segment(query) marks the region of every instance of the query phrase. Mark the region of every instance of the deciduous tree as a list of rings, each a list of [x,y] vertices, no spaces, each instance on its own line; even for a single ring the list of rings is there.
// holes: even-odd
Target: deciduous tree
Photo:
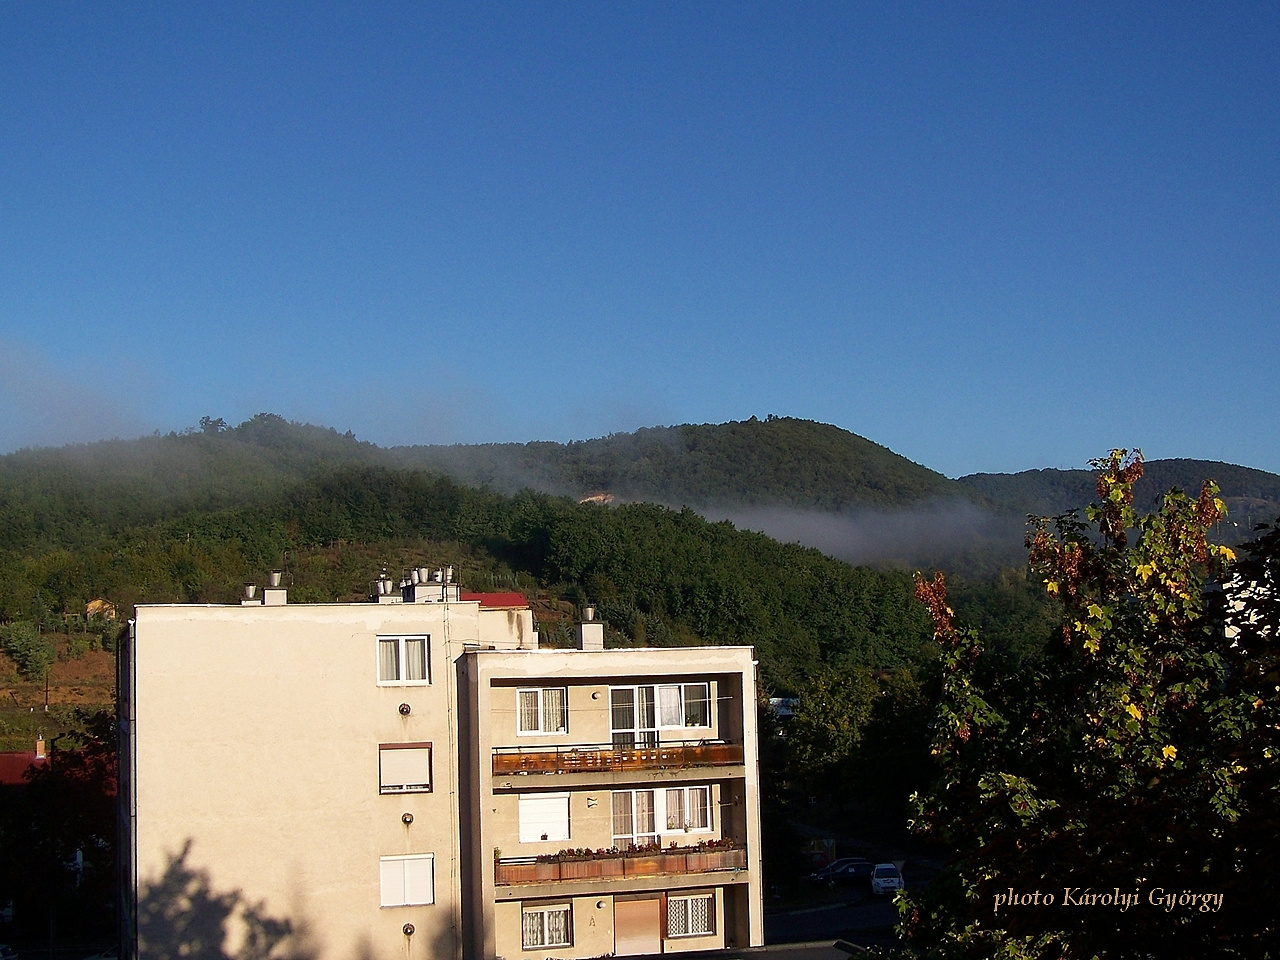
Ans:
[[[1275,951],[1275,903],[1257,910],[1256,886],[1275,886],[1255,845],[1274,849],[1275,785],[1280,779],[1275,750],[1276,687],[1268,675],[1242,672],[1241,640],[1233,651],[1224,620],[1228,606],[1214,589],[1234,558],[1227,548],[1213,545],[1206,535],[1225,510],[1211,482],[1194,498],[1171,491],[1156,512],[1140,516],[1133,508],[1133,485],[1142,473],[1141,455],[1117,451],[1098,463],[1097,500],[1082,520],[1073,514],[1038,522],[1028,539],[1031,567],[1058,604],[1060,628],[1041,662],[1012,681],[980,690],[973,672],[982,647],[977,633],[955,624],[942,577],[918,581],[918,595],[932,613],[944,677],[933,745],[943,776],[920,806],[919,825],[951,843],[958,855],[938,884],[902,900],[904,930],[916,955],[932,957],[1081,957],[1264,956]],[[1249,643],[1275,644],[1274,634],[1253,624]],[[1207,905],[1182,894],[1222,895]],[[1243,637],[1243,615],[1237,609],[1234,619]]]

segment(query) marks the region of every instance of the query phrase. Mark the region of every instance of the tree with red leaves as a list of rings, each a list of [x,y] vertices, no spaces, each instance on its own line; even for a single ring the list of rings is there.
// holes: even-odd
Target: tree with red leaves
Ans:
[[[900,898],[903,930],[910,952],[919,957],[1092,958],[1096,957],[1277,956],[1275,826],[1280,770],[1276,681],[1269,671],[1245,669],[1261,647],[1275,660],[1276,628],[1246,614],[1264,598],[1274,608],[1275,588],[1243,589],[1269,573],[1275,584],[1277,542],[1233,569],[1233,552],[1210,542],[1208,533],[1225,512],[1215,485],[1207,482],[1197,499],[1173,490],[1154,514],[1139,515],[1133,508],[1133,486],[1142,474],[1142,455],[1119,450],[1098,462],[1098,500],[1085,514],[1037,520],[1028,539],[1031,568],[1058,603],[1061,627],[1039,664],[981,690],[973,672],[982,647],[977,633],[955,624],[942,576],[917,581],[917,596],[932,612],[943,682],[932,747],[942,776],[918,808],[917,828],[943,839],[958,852],[946,871],[929,889]]]

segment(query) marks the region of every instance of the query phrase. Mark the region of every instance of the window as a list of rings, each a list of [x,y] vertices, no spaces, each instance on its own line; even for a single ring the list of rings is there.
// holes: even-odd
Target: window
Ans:
[[[427,637],[423,636],[395,637],[378,636],[378,683],[384,685],[426,684],[430,682]]]
[[[665,823],[668,831],[705,831],[711,829],[710,805],[710,789],[707,785],[693,787],[673,788],[665,790]]]
[[[432,789],[431,770],[431,743],[405,743],[401,744],[383,744],[379,746],[380,793],[428,792]]]
[[[713,934],[715,930],[715,899],[713,894],[684,897],[668,897],[667,937],[703,936]]]
[[[518,733],[523,734],[563,733],[567,732],[567,688],[522,689],[518,691]]]
[[[709,683],[691,683],[687,684],[665,684],[657,687],[660,710],[660,726],[666,728],[693,727],[703,727],[710,726]]]
[[[613,744],[616,749],[632,749],[656,746],[658,742],[658,730],[710,726],[710,684],[703,683],[666,684],[611,688],[610,697]]]
[[[569,816],[569,794],[534,794],[518,796],[519,842],[562,841],[570,838]]]
[[[381,907],[433,904],[434,899],[433,854],[419,854],[415,855],[384,857],[380,859],[380,873]]]
[[[633,846],[643,846],[657,843],[659,839],[656,828],[655,790],[630,790],[612,792],[613,844],[623,850]]]
[[[570,904],[560,904],[550,906],[524,907],[522,911],[522,946],[526,949],[542,947],[572,946],[572,918]]]
[[[659,843],[659,832],[705,832],[712,829],[711,803],[711,788],[705,785],[654,790],[636,790],[614,791],[612,795],[612,832],[614,845],[621,849]]]

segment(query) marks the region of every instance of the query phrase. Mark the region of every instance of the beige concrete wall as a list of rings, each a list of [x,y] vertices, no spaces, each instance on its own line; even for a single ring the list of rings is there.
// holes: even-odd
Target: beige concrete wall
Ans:
[[[533,615],[531,610],[499,609],[478,609],[478,621],[476,637],[481,645],[492,645],[500,649],[538,649],[538,635],[533,625]],[[449,604],[451,610],[458,609],[461,605]]]
[[[754,667],[749,648],[636,649],[598,652],[554,650],[531,654],[477,653],[465,658],[472,707],[478,720],[474,770],[468,788],[477,798],[470,890],[480,889],[468,955],[477,958],[518,957],[521,931],[518,901],[496,902],[492,858],[496,847],[503,857],[532,856],[571,847],[606,847],[612,844],[611,789],[660,788],[678,782],[684,785],[713,782],[713,830],[707,834],[664,833],[663,843],[695,841],[698,837],[734,836],[748,844],[748,887],[740,895],[745,906],[734,931],[727,931],[723,891],[717,891],[717,933],[709,938],[677,938],[666,945],[672,951],[718,948],[729,939],[742,946],[763,944]],[[579,774],[566,789],[553,774],[504,778],[496,791],[491,762],[493,747],[522,746],[545,748],[609,742],[608,686],[668,681],[713,679],[713,729],[702,735],[714,740],[722,731],[744,745],[747,775],[729,782],[709,771],[705,781],[688,772],[637,771],[620,782],[583,783]],[[570,840],[519,843],[518,793],[541,788],[570,794]],[[563,686],[570,688],[568,734],[524,737],[516,735],[516,692],[520,687]],[[556,957],[592,957],[613,949],[583,946],[576,938],[574,947],[557,949]],[[602,880],[596,897],[578,897],[596,903],[610,896],[610,881]],[[672,877],[670,889],[692,888],[697,877]],[[721,805],[737,801],[732,813]]]
[[[496,957],[505,960],[541,960],[554,957],[597,957],[614,953],[614,897],[608,893],[558,899],[527,901],[530,905],[561,903],[570,903],[573,927],[573,943],[571,947],[543,947],[524,949],[522,942],[522,902],[515,901],[495,904]],[[701,888],[694,891],[681,891],[685,894],[712,892],[715,896],[716,912],[715,933],[709,936],[664,938],[662,942],[662,953],[677,953],[720,948],[724,946],[724,891],[718,888],[711,890]]]
[[[578,957],[597,957],[613,953],[614,947],[613,914],[613,898],[607,895],[591,895],[529,902],[534,903],[570,903],[573,928],[573,943],[571,947],[542,947],[525,950],[522,944],[522,903],[510,902],[497,904],[495,912],[496,929],[495,956],[510,960],[539,960],[543,958]]]
[[[502,857],[523,857],[554,853],[566,848],[606,849],[613,845],[612,820],[612,790],[662,789],[672,786],[686,787],[709,786],[711,797],[711,822],[709,830],[669,830],[665,822],[658,823],[661,844],[665,847],[672,843],[685,846],[722,836],[722,801],[722,784],[709,780],[705,780],[674,780],[667,778],[625,785],[612,785],[570,790],[553,789],[540,792],[569,793],[570,837],[567,841],[543,841],[521,842],[519,827],[519,793],[502,793],[493,795],[488,820],[489,835],[500,849]],[[528,790],[527,795],[540,791]],[[745,842],[745,830],[741,838]]]
[[[211,892],[241,891],[245,902],[260,903],[260,912],[303,929],[318,958],[400,958],[413,954],[447,957],[457,953],[460,905],[454,729],[457,711],[448,659],[480,634],[478,604],[420,605],[367,604],[223,607],[139,606],[135,639],[136,855],[142,914],[175,891],[157,884],[175,864],[205,875]],[[426,853],[435,856],[435,905],[383,908],[379,904],[379,857]],[[433,793],[379,794],[378,744],[423,741],[433,743]],[[380,635],[430,635],[431,685],[378,686],[376,637]],[[411,939],[401,932],[407,921],[417,929]],[[226,926],[232,946],[238,933],[233,922]],[[398,711],[402,702],[411,705],[408,717]]]
[[[611,682],[594,681],[586,683],[553,673],[545,677],[531,676],[516,684],[498,683],[491,694],[489,721],[493,746],[545,749],[563,746],[609,744],[611,740],[610,687],[642,685],[646,683],[672,682],[673,678],[639,678],[617,677]],[[518,732],[518,690],[542,687],[566,687],[568,694],[568,730],[562,734],[533,734]],[[667,728],[660,730],[659,741],[714,739],[720,738],[720,711],[716,709],[719,695],[719,683],[712,679],[709,693],[711,704],[709,727]],[[706,680],[706,675],[690,674],[681,678],[687,682]],[[560,665],[552,660],[545,662],[550,671],[557,669]]]

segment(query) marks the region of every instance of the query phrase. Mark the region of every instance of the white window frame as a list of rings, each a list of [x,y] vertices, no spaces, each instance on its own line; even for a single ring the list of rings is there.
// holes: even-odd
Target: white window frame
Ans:
[[[682,834],[706,834],[715,830],[714,794],[710,785],[692,785],[611,791],[610,809],[612,838],[615,845],[623,848],[624,844],[639,846]],[[668,791],[679,791],[682,795],[682,804],[685,817],[691,808],[690,795],[695,792],[702,793],[706,800],[705,806],[707,821],[706,826],[692,825],[686,830],[684,817],[678,825],[673,826],[669,812]],[[654,819],[654,829],[652,833],[638,830],[639,817],[636,810],[636,795],[641,793],[652,795],[652,807]],[[630,834],[617,833],[612,820],[614,805],[618,801],[613,798],[623,798],[630,809],[632,830]]]
[[[663,791],[651,789],[612,790],[610,808],[612,837],[614,845],[622,849],[626,848],[618,841],[623,841],[629,846],[643,846],[647,844],[660,842],[660,822],[658,806],[660,801],[657,795]],[[649,794],[654,828],[652,834],[637,830],[638,815],[636,809],[636,794]],[[630,811],[631,833],[627,834],[613,832],[613,814],[614,804],[618,802],[618,798],[623,798]]]
[[[379,744],[379,793],[384,794],[417,793],[433,792],[433,767],[432,744],[428,742]],[[405,750],[422,751],[426,753],[427,779],[425,783],[387,783],[384,774],[384,758],[386,754]]]
[[[412,854],[408,855],[380,857],[380,907],[387,908],[407,906],[432,905],[435,900],[434,854]],[[409,872],[413,865],[426,865],[430,888],[429,899],[422,899],[423,895],[413,893],[409,888]],[[400,867],[400,888],[398,896],[394,889],[388,891],[388,878],[393,875],[395,866]]]
[[[537,843],[569,840],[571,833],[571,802],[569,793],[558,793],[548,794],[535,793],[518,795],[517,803],[519,843]],[[526,804],[536,801],[554,801],[558,803],[563,800],[565,809],[564,830],[563,835],[547,831],[545,838],[541,835],[533,836],[526,832],[526,826],[524,810]]]
[[[516,730],[518,736],[568,735],[569,723],[569,700],[567,687],[523,687],[516,690]],[[538,728],[525,730],[522,725],[524,716],[521,702],[525,694],[535,694],[538,708]],[[545,693],[549,691],[558,691],[563,699],[560,718],[550,718],[547,713]],[[555,729],[557,721],[562,721],[562,727]]]
[[[430,636],[425,634],[408,634],[406,635],[377,635],[375,647],[375,666],[378,686],[430,686],[432,665]],[[407,661],[405,652],[407,641],[419,641],[423,642],[423,679],[408,680],[404,679],[384,679],[382,667],[382,644],[388,641],[397,641],[397,673],[403,678]]]
[[[680,833],[710,833],[714,827],[714,818],[712,802],[712,791],[710,785],[690,785],[664,788],[660,791],[662,795],[662,821],[666,826],[665,833],[671,834]],[[692,806],[690,802],[691,795],[696,791],[705,795],[705,807],[707,821],[705,825],[694,825],[688,816]],[[682,796],[683,817],[682,822],[673,826],[670,810],[669,796],[670,792],[680,792]]]
[[[657,707],[657,722],[659,729],[709,729],[711,725],[711,712],[710,683],[705,681],[697,682],[682,682],[654,684]],[[701,687],[707,692],[703,700],[707,705],[707,723],[703,724],[688,723],[688,690],[692,687]],[[679,717],[678,722],[666,722],[663,717],[664,695],[674,694],[676,703],[675,710]]]
[[[686,730],[709,730],[712,725],[712,714],[711,683],[707,681],[679,681],[667,683],[644,684],[633,686],[610,686],[611,730],[613,734],[633,738],[637,747],[646,747],[656,745],[657,731]],[[616,727],[613,711],[613,691],[632,690],[632,727]],[[694,687],[700,688],[706,695],[701,698],[707,705],[707,722],[703,724],[688,724],[688,690]],[[643,724],[642,690],[648,691],[653,703],[654,719],[652,728]],[[672,707],[672,712],[678,716],[680,722],[663,722],[664,702]]]
[[[711,936],[716,933],[716,898],[714,892],[690,895],[674,896],[667,895],[666,935],[668,939],[676,939]],[[704,930],[687,929],[691,924],[693,916],[691,905],[694,900],[709,901],[706,916],[708,929]],[[683,905],[685,932],[672,933],[672,912]]]
[[[528,906],[522,905],[521,914],[522,938],[522,950],[531,950],[549,947],[567,947],[573,945],[573,912],[571,903],[559,903],[555,904]],[[546,922],[546,916],[554,913],[563,914],[565,918],[564,927],[566,939],[562,942],[548,940],[547,935],[548,926]],[[542,937],[540,942],[530,942],[526,925],[526,917],[538,914],[542,915],[541,931]]]

